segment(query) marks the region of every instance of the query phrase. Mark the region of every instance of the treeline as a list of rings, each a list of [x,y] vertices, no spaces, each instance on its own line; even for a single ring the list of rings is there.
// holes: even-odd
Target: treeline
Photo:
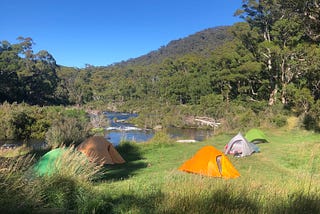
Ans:
[[[60,81],[56,73],[58,67],[55,60],[51,54],[44,50],[34,53],[32,48],[33,40],[29,38],[18,37],[19,43],[15,44],[11,44],[7,41],[1,41],[0,46],[0,102],[8,101],[9,102],[26,102],[32,104],[47,104],[56,102],[55,92]]]
[[[306,122],[308,127],[319,127],[320,115],[320,49],[318,44],[320,39],[320,9],[316,1],[305,0],[297,1],[259,1],[249,0],[243,2],[242,7],[236,13],[245,20],[227,28],[218,28],[220,33],[215,37],[224,41],[207,50],[203,44],[204,36],[198,36],[186,43],[184,39],[173,42],[169,45],[136,60],[119,63],[106,67],[96,67],[88,65],[83,69],[63,67],[57,67],[51,57],[39,57],[39,53],[29,55],[31,45],[23,46],[28,40],[18,44],[12,45],[1,43],[1,78],[7,78],[5,82],[1,81],[0,94],[0,101],[20,101],[48,103],[48,102],[81,105],[94,104],[122,107],[126,104],[131,104],[133,110],[149,113],[154,111],[169,112],[168,106],[182,107],[188,106],[188,114],[208,116],[222,119],[230,112],[235,115],[245,109],[256,115],[263,112],[276,108],[277,115],[292,114],[299,116]],[[196,39],[202,40],[201,47],[194,47],[197,43]],[[151,104],[155,109],[146,109],[144,105]],[[2,62],[8,54],[9,60]],[[48,72],[48,76],[40,75]],[[44,89],[40,94],[39,89]],[[280,107],[282,112],[277,112]]]

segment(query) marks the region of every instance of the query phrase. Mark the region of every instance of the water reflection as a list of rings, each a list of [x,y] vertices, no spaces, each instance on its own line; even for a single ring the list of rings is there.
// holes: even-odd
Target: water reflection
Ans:
[[[126,141],[143,142],[147,141],[153,137],[154,135],[154,131],[146,131],[140,130],[142,131],[107,131],[106,137],[113,145],[117,145],[122,141]]]
[[[198,141],[202,141],[214,135],[212,130],[203,130],[192,128],[187,128],[185,129],[181,128],[171,127],[166,129],[166,133],[172,138],[190,139]]]

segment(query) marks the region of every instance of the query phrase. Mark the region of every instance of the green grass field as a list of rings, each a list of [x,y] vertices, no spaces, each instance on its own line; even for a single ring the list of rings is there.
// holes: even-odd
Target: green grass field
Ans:
[[[265,131],[271,143],[258,144],[261,152],[242,158],[228,157],[241,174],[240,178],[227,180],[219,178],[211,178],[183,172],[176,170],[183,162],[190,158],[202,147],[206,145],[212,145],[222,151],[224,146],[234,135],[222,135],[216,136],[204,142],[190,143],[161,143],[153,142],[140,144],[126,143],[120,146],[118,150],[127,161],[124,165],[110,166],[102,181],[95,184],[95,188],[107,203],[105,209],[112,213],[320,213],[320,135],[302,131]]]
[[[176,143],[162,132],[158,133],[150,142],[142,143],[124,142],[117,147],[118,151],[126,161],[125,164],[103,167],[103,172],[98,178],[94,176],[98,169],[89,165],[83,166],[82,161],[87,161],[86,157],[80,160],[71,156],[61,160],[59,173],[46,177],[33,177],[30,170],[39,155],[35,157],[31,154],[25,158],[19,151],[17,158],[2,158],[0,164],[0,213],[10,210],[14,213],[69,213],[173,213],[288,213],[320,213],[320,134],[299,130],[263,130],[268,137],[269,143],[258,144],[260,152],[244,158],[228,157],[241,174],[240,178],[232,179],[214,178],[179,171],[178,168],[204,146],[211,145],[222,151],[224,147],[235,134],[219,134],[203,142],[191,143]],[[73,148],[69,149],[72,155]]]

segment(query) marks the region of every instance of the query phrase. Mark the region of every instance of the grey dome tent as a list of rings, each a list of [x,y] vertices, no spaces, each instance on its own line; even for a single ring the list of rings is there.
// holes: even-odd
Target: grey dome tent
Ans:
[[[250,143],[245,139],[241,133],[238,133],[237,135],[233,137],[225,147],[225,154],[231,154],[235,156],[240,157],[248,156],[255,152],[259,152],[259,150],[258,146],[252,143]]]

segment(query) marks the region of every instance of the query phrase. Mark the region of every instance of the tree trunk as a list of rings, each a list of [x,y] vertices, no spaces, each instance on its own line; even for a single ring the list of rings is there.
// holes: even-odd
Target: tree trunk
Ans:
[[[277,84],[270,94],[269,99],[269,105],[271,106],[275,104],[277,97],[277,95],[278,89]]]

